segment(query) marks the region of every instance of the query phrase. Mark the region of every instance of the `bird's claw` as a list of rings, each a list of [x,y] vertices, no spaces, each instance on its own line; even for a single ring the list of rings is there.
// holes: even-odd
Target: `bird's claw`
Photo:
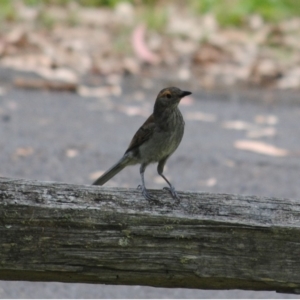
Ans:
[[[146,188],[141,185],[138,185],[137,189],[142,190],[142,194],[146,200],[147,200],[151,203],[157,204],[159,203],[158,199],[157,199],[153,196],[150,194],[149,193]]]
[[[165,187],[162,189],[167,190],[171,193],[171,194],[174,200],[175,199],[179,201],[180,201],[180,198],[175,189],[172,185],[169,187]]]

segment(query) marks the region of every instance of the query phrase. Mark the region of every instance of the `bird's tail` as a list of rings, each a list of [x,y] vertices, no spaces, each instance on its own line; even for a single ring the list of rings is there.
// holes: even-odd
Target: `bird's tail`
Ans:
[[[120,160],[107,171],[96,180],[93,184],[94,185],[102,185],[104,184],[118,173],[124,168],[128,165],[130,164],[131,157],[123,156]]]

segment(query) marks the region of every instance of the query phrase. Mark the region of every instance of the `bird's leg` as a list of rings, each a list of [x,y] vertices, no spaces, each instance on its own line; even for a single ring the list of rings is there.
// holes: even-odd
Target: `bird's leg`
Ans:
[[[157,169],[159,175],[166,181],[169,186],[169,187],[162,188],[168,190],[171,194],[173,198],[179,201],[180,199],[180,198],[177,193],[174,187],[169,181],[163,174],[163,172],[164,166],[168,158],[167,156],[166,158],[160,161],[159,161]]]
[[[142,190],[142,194],[146,200],[151,201],[149,202],[153,201],[157,201],[157,199],[155,197],[151,196],[147,190],[145,185],[144,174],[145,170],[147,165],[145,164],[141,164],[140,171],[141,178],[142,182],[142,185],[139,185],[138,188],[140,188]]]

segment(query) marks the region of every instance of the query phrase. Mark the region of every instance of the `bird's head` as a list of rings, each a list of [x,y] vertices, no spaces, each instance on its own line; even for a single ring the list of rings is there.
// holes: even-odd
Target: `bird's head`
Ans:
[[[160,107],[176,107],[179,103],[182,98],[191,94],[193,94],[191,92],[187,91],[183,91],[176,87],[169,87],[161,90],[158,95],[156,101],[156,103],[158,103]]]

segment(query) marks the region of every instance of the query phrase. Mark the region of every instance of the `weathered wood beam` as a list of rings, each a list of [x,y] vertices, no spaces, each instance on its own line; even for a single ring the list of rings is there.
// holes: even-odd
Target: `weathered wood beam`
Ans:
[[[161,199],[159,205],[149,204],[136,189],[111,188],[0,178],[0,280],[50,281],[134,285],[144,285],[158,287],[177,287],[207,289],[233,289],[266,290],[294,293],[300,293],[300,201],[239,195],[180,192],[182,202],[177,206],[166,191],[150,191]]]

